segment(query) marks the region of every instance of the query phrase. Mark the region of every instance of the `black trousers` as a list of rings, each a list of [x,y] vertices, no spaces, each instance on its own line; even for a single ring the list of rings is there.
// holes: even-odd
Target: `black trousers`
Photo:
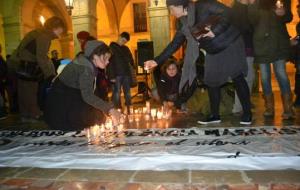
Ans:
[[[70,131],[81,130],[92,126],[96,124],[101,124],[105,118],[104,113],[91,106],[83,101],[80,90],[69,87],[65,85],[57,78],[47,96],[44,115],[45,115],[45,120],[48,125],[51,129],[60,130]]]
[[[237,94],[240,100],[243,110],[243,114],[250,115],[251,115],[251,110],[250,93],[246,80],[245,80],[243,75],[239,75],[239,76],[233,79],[233,81],[236,87]],[[221,97],[221,90],[220,92],[221,87],[219,86],[215,87],[208,87],[208,93],[210,102],[211,114],[219,117],[219,108]]]

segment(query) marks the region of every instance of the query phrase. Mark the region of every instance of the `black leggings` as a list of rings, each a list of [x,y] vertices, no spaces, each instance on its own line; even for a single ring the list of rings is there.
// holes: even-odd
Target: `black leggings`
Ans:
[[[239,75],[239,76],[233,79],[233,81],[236,87],[237,94],[241,103],[243,109],[243,113],[246,114],[251,114],[251,113],[250,92],[246,81],[243,75]],[[220,85],[216,87],[209,87],[208,89],[208,93],[210,102],[211,114],[215,116],[219,116],[219,108],[221,97]]]

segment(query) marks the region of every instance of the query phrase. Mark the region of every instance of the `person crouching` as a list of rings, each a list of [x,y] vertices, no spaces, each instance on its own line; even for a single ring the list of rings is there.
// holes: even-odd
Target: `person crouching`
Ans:
[[[112,119],[118,122],[122,114],[112,107],[114,105],[107,102],[94,95],[95,79],[97,75],[97,68],[104,69],[108,65],[111,54],[109,47],[102,41],[93,40],[87,42],[85,48],[84,53],[78,56],[69,64],[65,68],[55,81],[52,88],[49,92],[46,103],[45,114],[45,121],[51,129],[62,130],[80,130],[103,122],[105,118],[104,112],[111,115]]]

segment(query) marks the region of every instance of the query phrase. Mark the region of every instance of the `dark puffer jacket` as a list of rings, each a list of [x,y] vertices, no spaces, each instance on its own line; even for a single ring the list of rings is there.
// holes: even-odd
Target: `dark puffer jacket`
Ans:
[[[201,40],[199,44],[199,48],[204,48],[207,52],[212,54],[217,53],[225,49],[234,41],[235,41],[240,34],[239,30],[234,27],[230,22],[230,8],[219,2],[215,0],[200,0],[195,3],[195,24],[205,23],[209,17],[214,16],[218,16],[222,18],[218,23],[211,28],[213,33],[215,34],[215,37],[211,39],[207,38]],[[186,39],[183,33],[179,29],[175,35],[173,39],[165,49],[159,56],[154,59],[159,64],[163,63],[169,57],[184,43]]]
[[[252,4],[254,5],[249,5],[248,12],[249,18],[254,28],[254,33],[253,38],[255,63],[270,63],[282,59],[287,60],[289,57],[291,52],[291,48],[289,39],[289,35],[287,31],[286,24],[291,21],[293,16],[290,10],[291,6],[290,0],[285,0],[284,3],[285,11],[285,15],[281,16],[277,16],[272,8],[268,9],[264,9],[260,7],[258,3]]]
[[[115,42],[110,43],[110,47],[112,51],[112,56],[110,60],[110,64],[108,66],[108,73],[109,79],[115,79],[116,76],[131,76],[130,65],[131,63],[132,67],[134,65],[134,61],[131,53],[128,47],[124,45],[122,46],[121,46]]]
[[[174,77],[170,77],[166,74],[164,72],[161,76],[159,81],[157,85],[158,91],[158,93],[162,102],[166,101],[170,101],[175,102],[177,99],[179,94],[179,90],[180,74],[176,74]]]

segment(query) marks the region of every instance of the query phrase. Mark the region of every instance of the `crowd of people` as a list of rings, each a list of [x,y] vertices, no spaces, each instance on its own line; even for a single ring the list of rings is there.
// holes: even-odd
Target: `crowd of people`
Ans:
[[[283,108],[282,119],[294,119],[293,106],[300,107],[300,22],[296,28],[298,36],[290,39],[285,25],[293,19],[290,0],[277,1],[271,0],[235,0],[231,8],[215,0],[200,0],[196,1],[182,0],[165,0],[171,15],[175,16],[180,24],[173,39],[168,45],[157,57],[144,63],[144,70],[150,70],[158,66],[154,71],[154,80],[157,90],[156,97],[164,106],[181,110],[185,109],[185,104],[197,88],[207,89],[211,113],[206,118],[198,120],[199,124],[221,123],[220,111],[221,89],[229,80],[235,85],[235,95],[232,113],[241,113],[240,124],[248,125],[252,123],[252,105],[250,99],[255,78],[254,64],[258,65],[265,104],[264,117],[274,117],[274,98],[271,81],[271,65],[273,65],[274,72],[280,88]],[[59,59],[58,50],[51,50],[51,58],[47,57],[51,41],[63,35],[65,30],[65,23],[58,17],[54,16],[46,21],[43,27],[29,32],[23,39],[11,56],[5,59],[0,55],[0,118],[5,120],[7,111],[20,113],[21,122],[33,122],[44,119],[51,129],[70,130],[80,130],[91,125],[103,123],[105,115],[110,115],[115,123],[119,122],[122,114],[117,110],[122,108],[121,94],[123,90],[125,101],[125,108],[129,114],[132,101],[130,90],[134,82],[132,72],[135,68],[134,60],[130,49],[125,45],[130,39],[130,33],[122,32],[116,41],[112,42],[108,45],[92,36],[87,31],[81,31],[76,35],[82,49],[73,60]],[[289,60],[294,62],[296,68],[294,92],[296,96],[294,101],[289,79],[286,70],[286,64]],[[171,55],[176,51],[185,43],[185,55],[181,64]],[[6,101],[9,105],[10,110],[5,109]],[[110,103],[109,91],[113,92]],[[297,5],[298,14],[300,15],[300,9]]]

